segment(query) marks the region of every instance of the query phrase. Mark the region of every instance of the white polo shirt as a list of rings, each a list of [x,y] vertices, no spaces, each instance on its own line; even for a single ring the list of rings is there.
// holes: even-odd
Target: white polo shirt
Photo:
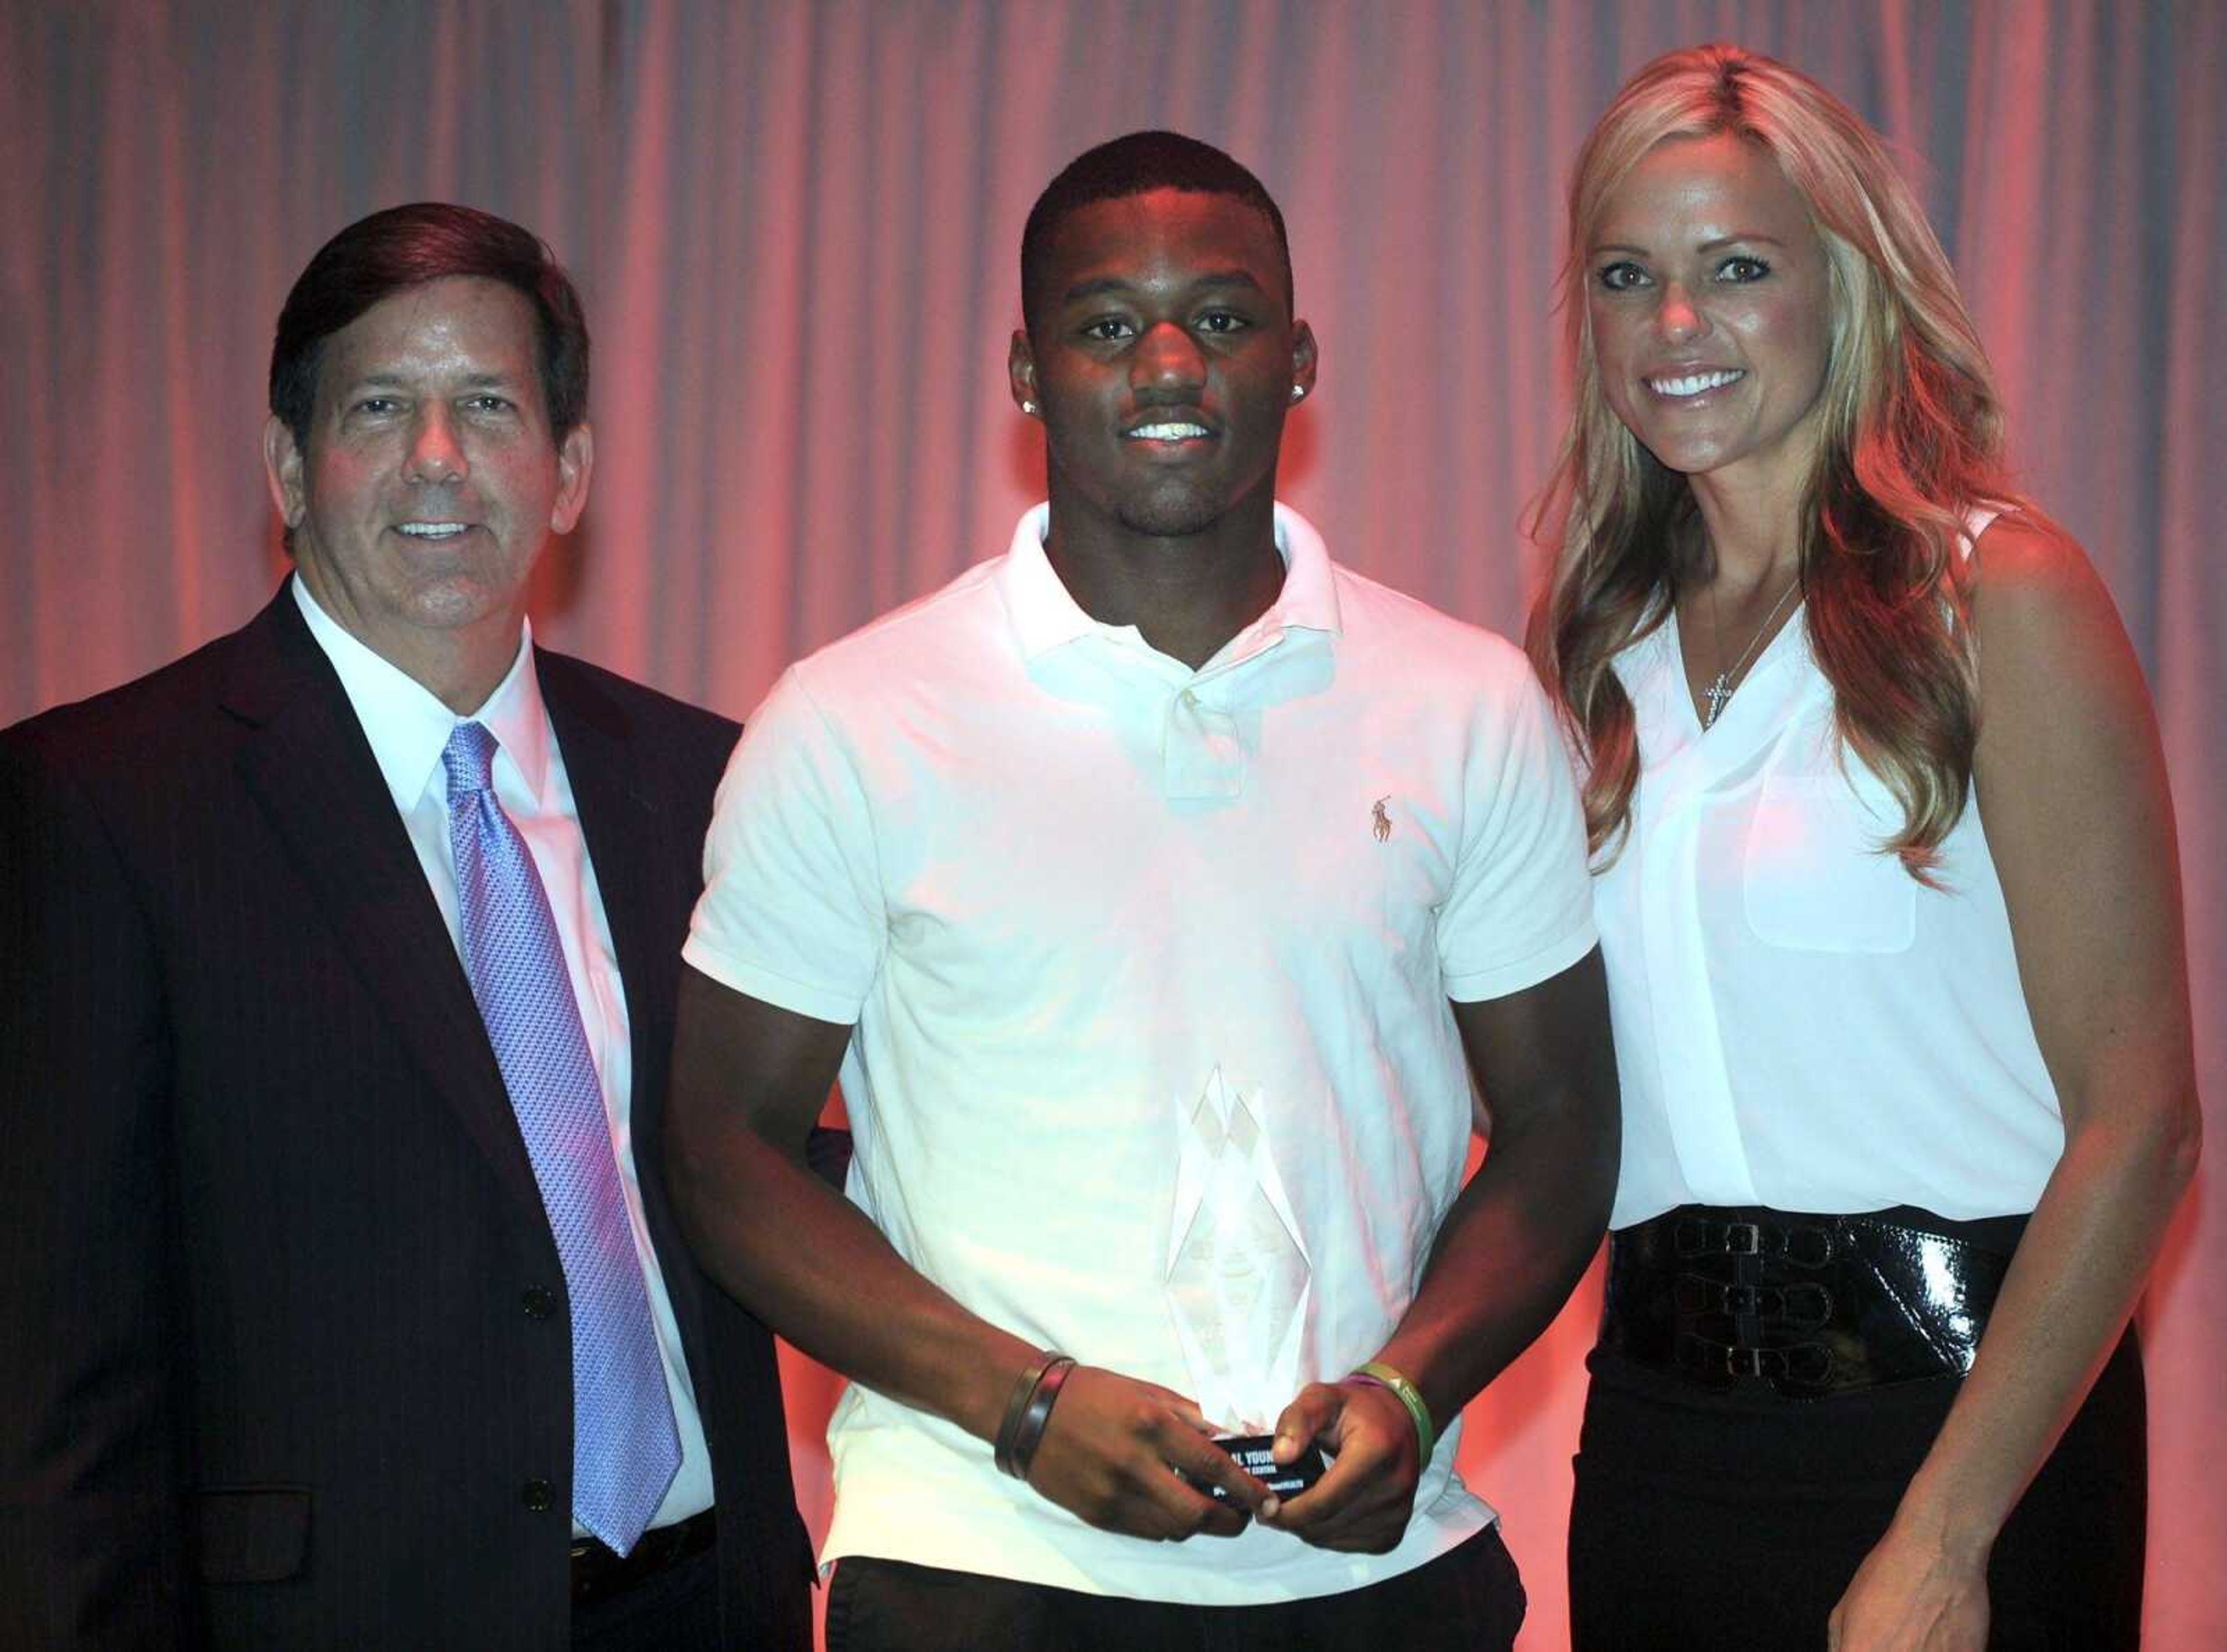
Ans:
[[[1222,1423],[1267,1424],[1305,1381],[1339,1376],[1376,1352],[1405,1310],[1462,1174],[1471,1123],[1469,1077],[1448,1003],[1514,993],[1577,963],[1595,942],[1579,806],[1547,705],[1516,648],[1330,564],[1318,536],[1292,512],[1276,513],[1286,579],[1275,605],[1196,672],[1079,609],[1043,555],[1043,507],[1024,517],[1009,552],[791,668],[752,718],[720,790],[686,960],[729,987],[795,1012],[856,1026],[841,1074],[856,1148],[848,1192],[909,1264],[974,1312],[1030,1341],[1193,1395]],[[1163,1545],[1096,1531],[993,1467],[987,1444],[855,1383],[830,1424],[839,1498],[824,1560],[863,1553],[1138,1598],[1246,1604],[1363,1587],[1433,1559],[1491,1520],[1452,1471],[1460,1430],[1449,1427],[1423,1480],[1405,1540],[1385,1556],[1335,1554],[1258,1527],[1231,1540]]]

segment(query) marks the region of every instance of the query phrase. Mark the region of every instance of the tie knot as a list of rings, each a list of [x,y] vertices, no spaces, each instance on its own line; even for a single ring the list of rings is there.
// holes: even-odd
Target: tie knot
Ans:
[[[492,761],[498,743],[490,731],[476,721],[457,723],[442,754],[446,774],[449,794],[451,800],[489,790],[492,787]]]

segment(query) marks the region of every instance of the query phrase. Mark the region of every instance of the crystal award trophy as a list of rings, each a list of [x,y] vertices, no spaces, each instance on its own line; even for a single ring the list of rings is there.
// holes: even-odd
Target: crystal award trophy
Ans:
[[[1320,1457],[1311,1447],[1303,1456],[1304,1469],[1277,1471],[1269,1456],[1267,1427],[1298,1390],[1300,1350],[1311,1292],[1311,1264],[1268,1146],[1260,1092],[1228,1084],[1217,1065],[1196,1101],[1179,1104],[1180,1158],[1170,1233],[1165,1290],[1195,1400],[1209,1419],[1238,1432],[1216,1442],[1281,1495],[1305,1489],[1320,1472]]]

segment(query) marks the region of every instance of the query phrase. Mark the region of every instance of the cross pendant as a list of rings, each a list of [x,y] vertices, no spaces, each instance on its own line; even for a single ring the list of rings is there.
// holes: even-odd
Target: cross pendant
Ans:
[[[1720,714],[1724,703],[1731,698],[1733,691],[1727,682],[1728,673],[1720,672],[1708,687],[1704,691],[1703,697],[1708,703],[1707,710],[1701,721],[1705,730],[1712,727]]]

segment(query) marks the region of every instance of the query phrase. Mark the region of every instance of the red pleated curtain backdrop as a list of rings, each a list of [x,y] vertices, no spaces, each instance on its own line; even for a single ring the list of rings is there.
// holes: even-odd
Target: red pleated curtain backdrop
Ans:
[[[1584,131],[1625,74],[1662,48],[1732,37],[1809,69],[1881,126],[1904,150],[1957,266],[2007,393],[2020,464],[2038,495],[2089,545],[2121,605],[2156,691],[2179,804],[2204,1081],[2217,1103],[2227,1014],[2227,767],[2215,728],[2227,701],[2227,567],[2212,546],[2227,507],[2218,271],[2227,267],[2227,7],[2096,0],[1777,0],[1199,3],[1197,0],[708,3],[0,0],[0,491],[11,520],[0,623],[0,723],[142,672],[250,615],[282,570],[257,457],[269,330],[291,276],[330,232],[373,207],[431,195],[482,204],[539,229],[580,277],[597,336],[595,493],[584,526],[544,570],[538,623],[556,642],[731,714],[745,713],[785,662],[997,551],[1039,486],[1041,451],[1003,389],[1020,222],[1036,190],[1079,149],[1121,130],[1167,124],[1220,143],[1260,170],[1290,218],[1300,306],[1323,341],[1321,388],[1293,423],[1284,486],[1346,562],[1471,619],[1515,630],[1532,572],[1516,523],[1549,462],[1562,411],[1552,295],[1566,169]],[[2218,1487],[2227,1196],[2216,1170],[2201,1183],[2147,1306],[2154,1409],[2151,1645],[2173,1652],[2227,1645],[2227,1505]],[[1561,1540],[1592,1285],[1472,1411],[1465,1470],[1502,1510],[1534,1600],[1527,1652],[1562,1643]],[[791,1359],[797,1477],[810,1514],[825,1521],[826,1374]]]

